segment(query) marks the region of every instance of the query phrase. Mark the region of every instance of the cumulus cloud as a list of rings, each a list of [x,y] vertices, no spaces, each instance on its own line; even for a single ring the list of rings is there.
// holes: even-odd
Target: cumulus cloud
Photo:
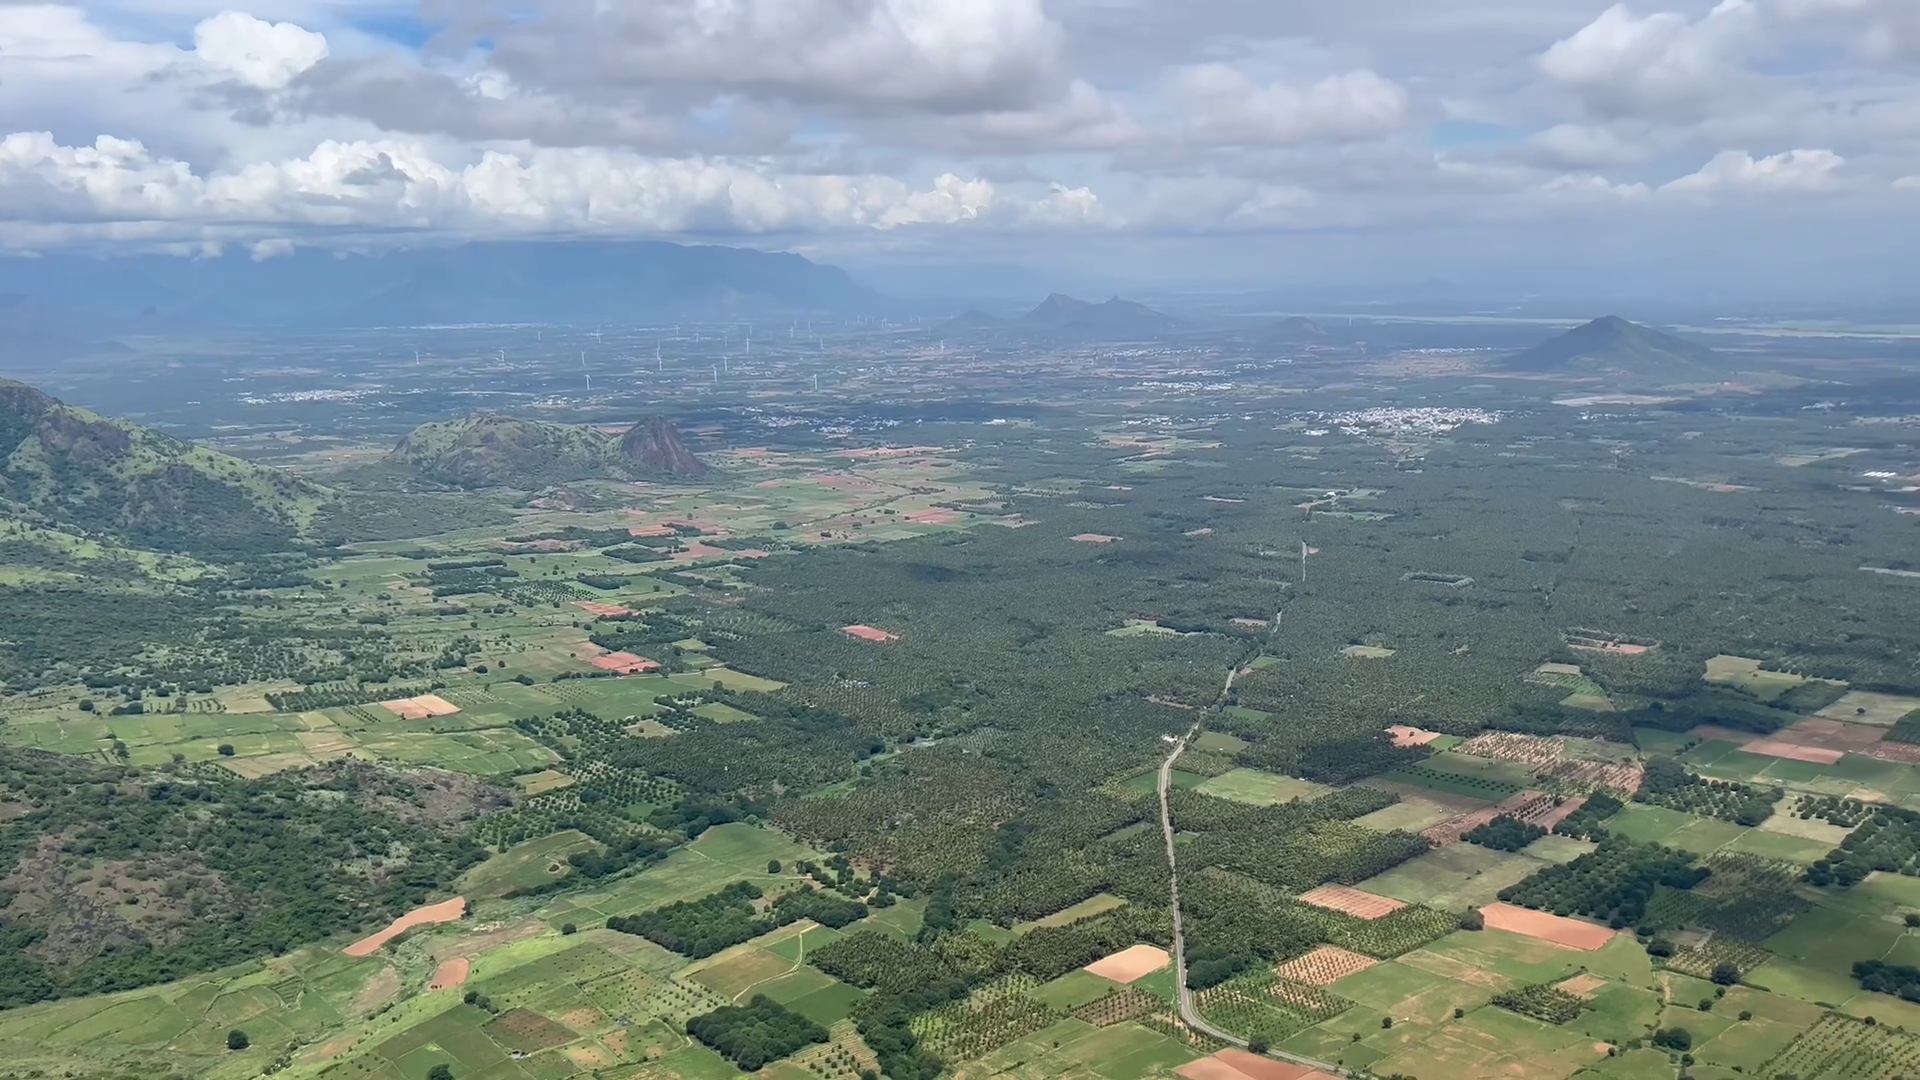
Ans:
[[[529,87],[565,88],[585,96],[628,93],[643,87],[669,88],[705,101],[728,94],[762,95],[805,103],[917,107],[943,113],[1028,106],[1066,83],[1060,68],[1061,27],[1047,16],[1039,0],[649,0],[645,3],[549,5],[535,17],[485,27],[498,66]]]
[[[1056,187],[1037,197],[1003,195],[987,180],[942,173],[924,190],[887,175],[785,175],[726,161],[659,159],[622,151],[545,149],[521,154],[491,151],[466,164],[445,163],[422,143],[393,140],[324,143],[303,157],[247,164],[227,172],[197,172],[185,162],[158,156],[136,141],[102,137],[90,146],[68,146],[43,133],[15,133],[0,141],[0,200],[10,207],[30,207],[40,220],[80,226],[173,224],[188,232],[198,222],[268,231],[252,249],[257,259],[291,251],[285,227],[567,234],[707,232],[758,233],[820,229],[892,229],[924,225],[956,225],[1000,214],[1026,224],[1079,224],[1099,202],[1090,190]],[[0,242],[19,247],[21,237],[0,225]]]
[[[191,253],[220,243],[262,258],[391,231],[461,236],[755,234],[806,248],[810,233],[847,233],[849,245],[940,243],[919,237],[1046,229],[1198,235],[1289,229],[1433,227],[1530,217],[1633,222],[1665,205],[1791,208],[1799,194],[1833,187],[1905,207],[1920,170],[1920,0],[1400,0],[1197,0],[1184,6],[1131,0],[648,0],[640,2],[433,0],[433,41],[381,37],[359,4],[290,0],[227,11],[217,2],[103,1],[0,6],[0,115],[24,131],[0,141],[0,244],[25,249],[85,241]],[[1824,147],[1757,156],[1725,147]]]
[[[1835,186],[1844,158],[1828,149],[1795,149],[1757,159],[1743,150],[1726,150],[1718,154],[1697,172],[1676,179],[1663,186],[1663,191],[1681,194],[1705,195],[1720,192],[1809,192],[1829,189]]]
[[[1609,115],[1664,115],[1697,109],[1704,101],[1723,92],[1737,76],[1747,48],[1753,43],[1759,18],[1753,0],[1724,0],[1697,21],[1669,11],[1640,16],[1624,4],[1615,4],[1576,33],[1551,45],[1539,59],[1540,70],[1554,81],[1576,91],[1595,109]]]
[[[256,89],[278,90],[328,57],[330,51],[325,36],[288,22],[270,23],[243,12],[225,11],[201,21],[194,29],[194,54],[207,64]]]

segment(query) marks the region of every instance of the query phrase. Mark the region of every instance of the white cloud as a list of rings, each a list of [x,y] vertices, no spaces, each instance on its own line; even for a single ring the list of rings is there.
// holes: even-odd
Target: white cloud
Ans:
[[[1795,149],[1757,159],[1742,150],[1726,150],[1718,154],[1697,172],[1672,181],[1662,187],[1663,192],[1703,195],[1719,192],[1808,192],[1829,189],[1835,186],[1845,159],[1829,149]]]
[[[1232,66],[1216,63],[1184,68],[1170,79],[1170,93],[1180,112],[1178,123],[1197,141],[1216,144],[1283,145],[1320,140],[1347,140],[1383,135],[1403,128],[1410,120],[1410,99],[1404,88],[1372,71],[1361,69],[1330,76],[1306,85],[1260,84]]]
[[[241,12],[226,11],[201,21],[194,29],[195,55],[211,66],[255,88],[267,90],[280,89],[327,58],[330,52],[325,36],[288,22],[270,23]]]
[[[1920,192],[1920,175],[1913,175],[1896,179],[1891,186],[1896,191],[1905,191]]]
[[[488,26],[496,63],[525,86],[568,90],[587,96],[630,95],[637,87],[672,89],[704,101],[731,93],[801,102],[924,108],[941,113],[1024,106],[1065,84],[1060,71],[1061,29],[1035,0],[648,0],[644,3],[550,5],[539,17]]]
[[[421,142],[325,142],[303,158],[251,163],[228,172],[197,172],[184,162],[154,155],[138,142],[103,137],[90,146],[63,146],[48,133],[17,133],[0,140],[0,204],[32,208],[38,220],[86,227],[87,235],[106,235],[101,226],[175,225],[184,234],[203,223],[265,232],[253,250],[257,259],[290,251],[286,227],[440,230],[457,233],[669,233],[687,231],[754,233],[801,230],[878,230],[1006,219],[1032,225],[1082,224],[1099,201],[1089,189],[1054,188],[1038,198],[1004,196],[987,180],[944,173],[923,191],[887,175],[787,175],[720,160],[676,160],[594,149],[488,152],[467,165],[443,163]],[[0,245],[19,247],[23,236],[0,224]]]
[[[1553,80],[1580,93],[1590,106],[1609,115],[1663,115],[1696,108],[1706,99],[1724,92],[1739,74],[1741,62],[1756,33],[1757,15],[1752,0],[1724,0],[1698,21],[1670,11],[1638,16],[1625,4],[1615,4],[1575,34],[1553,44],[1539,59],[1540,70]]]
[[[256,262],[264,262],[276,258],[292,255],[296,249],[295,244],[289,239],[280,237],[260,240],[252,244],[249,249],[252,260]]]

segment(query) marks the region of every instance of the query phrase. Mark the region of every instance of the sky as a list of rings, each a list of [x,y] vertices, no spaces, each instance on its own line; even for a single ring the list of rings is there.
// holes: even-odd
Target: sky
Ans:
[[[238,10],[196,0],[95,0],[84,5],[0,3],[0,253],[227,253],[269,259],[303,247],[360,249],[490,238],[647,237],[779,247],[858,267],[1031,266],[1167,287],[1328,280],[1616,280],[1633,275],[1653,288],[1848,288],[1900,281],[1920,232],[1920,9],[1917,0],[1339,0],[259,0]]]

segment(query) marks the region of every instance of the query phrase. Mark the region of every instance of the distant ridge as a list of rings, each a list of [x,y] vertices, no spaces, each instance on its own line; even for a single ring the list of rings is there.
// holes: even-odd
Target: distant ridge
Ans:
[[[584,479],[625,479],[655,476],[691,478],[705,475],[710,468],[687,448],[675,425],[661,416],[642,420],[617,438],[591,427],[482,414],[453,420],[424,423],[402,438],[385,459],[434,481],[462,488],[505,487],[530,489]]]
[[[1516,373],[1577,376],[1597,376],[1641,382],[1678,383],[1719,377],[1726,370],[1727,360],[1709,347],[1614,316],[1604,316],[1495,363],[1494,369]]]
[[[943,331],[952,334],[979,333],[1005,333],[1028,338],[1085,341],[1151,340],[1184,329],[1187,324],[1141,303],[1116,297],[1098,304],[1055,292],[1018,318],[1002,319],[973,309],[944,323]]]
[[[90,327],[89,335],[118,329],[207,325],[366,326],[519,322],[628,324],[661,318],[732,318],[758,314],[866,315],[886,311],[888,301],[853,280],[844,270],[791,253],[649,241],[493,241],[365,254],[302,249],[290,255],[255,262],[242,250],[203,260],[151,255],[105,259],[57,253],[33,259],[0,257],[0,292],[22,311],[44,310],[49,318]]]

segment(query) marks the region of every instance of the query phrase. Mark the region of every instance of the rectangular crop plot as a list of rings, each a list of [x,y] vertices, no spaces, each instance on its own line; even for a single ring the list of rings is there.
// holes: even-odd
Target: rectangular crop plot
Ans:
[[[1367,892],[1346,886],[1324,885],[1302,894],[1297,898],[1303,903],[1368,920],[1380,919],[1407,906],[1405,902]]]
[[[1617,931],[1591,923],[1500,902],[1496,902],[1481,909],[1487,928],[1504,930],[1571,948],[1589,951],[1601,948],[1616,936]]]
[[[1334,946],[1321,946],[1307,953],[1278,965],[1274,971],[1281,979],[1294,983],[1311,986],[1324,987],[1365,970],[1380,962],[1374,958]]]

